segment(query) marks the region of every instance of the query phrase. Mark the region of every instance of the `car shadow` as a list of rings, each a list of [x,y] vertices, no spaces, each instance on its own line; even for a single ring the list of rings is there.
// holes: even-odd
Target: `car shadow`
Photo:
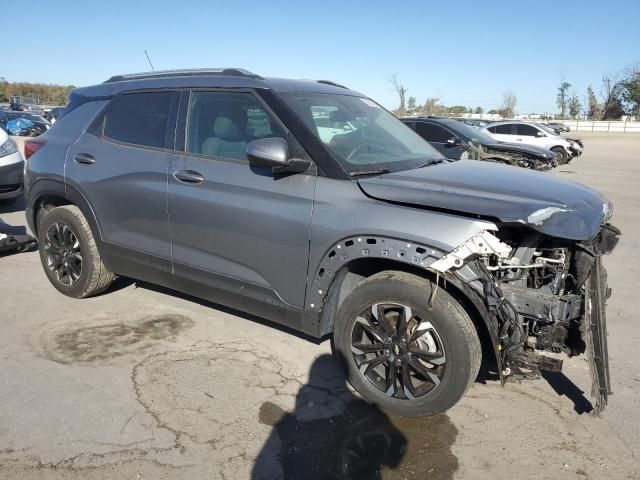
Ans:
[[[254,463],[251,476],[252,480],[286,479],[341,480],[414,479],[451,480],[459,465],[451,450],[458,432],[446,414],[429,417],[390,417],[376,405],[367,402],[353,394],[349,388],[341,365],[333,356],[326,354],[317,358],[310,368],[308,382],[302,385],[296,395],[294,411],[286,412],[274,402],[263,402],[258,413],[258,419],[261,424],[271,427],[270,435],[262,447]]]
[[[574,411],[580,415],[591,412],[594,409],[592,403],[585,397],[584,392],[580,389],[567,377],[561,372],[553,372],[541,371],[541,375],[549,384],[559,396],[565,396],[573,402],[574,406]]]
[[[251,480],[279,479],[354,479],[371,480],[382,479],[382,468],[396,469],[406,454],[407,439],[384,412],[376,406],[354,396],[347,387],[341,368],[332,356],[324,354],[316,359],[310,369],[308,383],[303,385],[296,394],[295,409],[291,412],[285,412],[276,404],[269,402],[262,403],[258,415],[259,422],[272,428],[271,433],[257,457],[251,475]]]

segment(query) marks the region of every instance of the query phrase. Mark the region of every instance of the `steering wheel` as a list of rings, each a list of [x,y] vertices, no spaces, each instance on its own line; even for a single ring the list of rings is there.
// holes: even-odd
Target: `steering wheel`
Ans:
[[[362,144],[358,146],[349,153],[345,159],[345,161],[349,162],[353,156],[354,157],[361,149],[365,148],[370,146],[367,144]]]

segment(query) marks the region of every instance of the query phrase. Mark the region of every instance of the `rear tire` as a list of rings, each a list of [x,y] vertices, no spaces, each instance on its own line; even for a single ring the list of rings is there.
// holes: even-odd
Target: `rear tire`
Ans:
[[[569,156],[565,150],[561,147],[555,147],[550,150],[556,153],[556,158],[558,165],[563,165],[569,163]]]
[[[84,216],[76,206],[67,205],[54,208],[40,217],[38,223],[39,227],[38,234],[40,258],[47,277],[54,287],[62,293],[72,298],[84,298],[96,295],[107,289],[115,279],[115,275],[106,268],[98,251],[96,243],[89,225]]]
[[[403,272],[385,271],[368,278],[356,287],[342,303],[335,320],[333,342],[334,352],[346,369],[349,382],[366,400],[391,413],[406,416],[431,416],[441,413],[456,404],[477,377],[481,360],[481,345],[473,322],[459,303],[440,286],[430,306],[429,301],[434,284],[425,278]],[[408,326],[404,327],[402,317]],[[379,322],[384,317],[385,323]]]

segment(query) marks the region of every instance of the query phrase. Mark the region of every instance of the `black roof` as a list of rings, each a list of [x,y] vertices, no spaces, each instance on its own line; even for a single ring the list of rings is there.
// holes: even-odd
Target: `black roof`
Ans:
[[[74,89],[73,94],[85,97],[94,97],[107,98],[124,91],[160,88],[255,88],[269,89],[279,92],[305,92],[328,93],[347,95],[362,95],[334,82],[326,80],[295,80],[263,77],[241,68],[207,68],[203,69],[171,70],[118,75],[113,76],[101,84]]]
[[[246,77],[263,80],[263,78],[244,69],[238,68],[204,68],[200,69],[190,69],[170,70],[145,72],[129,74],[117,75],[111,77],[103,83],[110,83],[131,80],[162,78],[188,77],[192,76],[213,75],[221,75]]]

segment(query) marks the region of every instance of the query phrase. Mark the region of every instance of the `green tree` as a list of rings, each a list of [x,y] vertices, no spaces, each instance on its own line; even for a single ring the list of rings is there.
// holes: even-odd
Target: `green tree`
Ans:
[[[410,97],[409,98],[407,104],[407,113],[414,113],[417,107],[416,100],[416,98],[412,96]]]
[[[623,82],[623,87],[622,98],[627,105],[627,111],[628,113],[637,117],[640,116],[640,63],[637,64],[629,68],[625,79]]]
[[[466,113],[467,113],[467,107],[459,105],[456,105],[449,107],[449,112],[451,115],[458,116],[462,115]]]
[[[474,113],[478,114],[482,114],[484,113],[484,109],[481,107],[479,106],[475,108],[475,112]]]
[[[564,80],[562,80],[558,88],[558,92],[556,102],[560,111],[561,118],[564,118],[566,114],[568,106],[568,90],[572,85]]]
[[[568,100],[568,108],[569,114],[572,118],[576,118],[580,113],[582,106],[578,97],[574,92],[570,98]]]

